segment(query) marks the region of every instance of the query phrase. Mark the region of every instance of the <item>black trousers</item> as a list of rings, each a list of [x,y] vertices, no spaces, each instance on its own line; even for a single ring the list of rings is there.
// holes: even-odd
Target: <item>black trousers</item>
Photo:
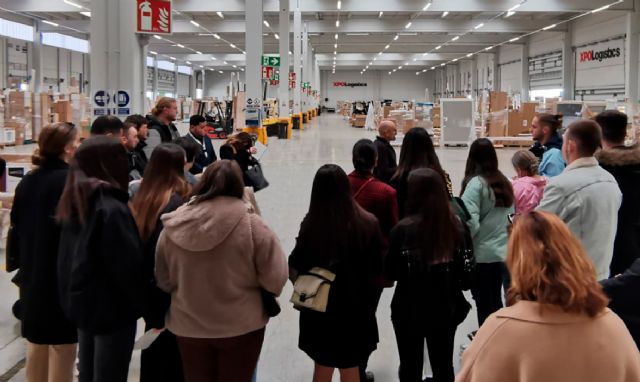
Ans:
[[[366,373],[369,359],[371,355],[371,352],[359,365],[359,370],[360,378],[361,382],[366,382]],[[379,288],[379,290],[376,290],[373,297],[376,308],[376,311],[383,291],[383,288]]]
[[[449,323],[435,324],[426,323],[419,325],[413,321],[400,318],[392,318],[400,359],[400,382],[422,382],[422,377],[424,354],[424,342],[426,338],[430,362],[433,373],[434,382],[454,382],[453,352],[456,327]]]
[[[503,285],[506,291],[509,287],[510,282],[509,275],[503,262],[496,263],[478,263],[476,266],[476,277],[475,284],[471,289],[473,297],[476,303],[478,323],[481,327],[486,318],[503,307],[502,292]]]
[[[141,357],[140,382],[155,382],[159,381],[168,382],[183,382],[184,378],[181,355],[178,346],[176,336],[167,329],[163,331],[153,343],[146,349],[142,350]]]
[[[128,326],[102,334],[95,334],[81,330],[78,331],[79,343],[79,382],[127,382],[129,367],[135,339],[136,329],[136,323],[134,322]]]

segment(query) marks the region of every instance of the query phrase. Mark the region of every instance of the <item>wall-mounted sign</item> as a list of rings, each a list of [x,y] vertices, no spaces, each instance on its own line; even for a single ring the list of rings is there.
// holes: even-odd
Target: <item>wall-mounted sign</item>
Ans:
[[[136,0],[137,8],[137,33],[163,34],[172,34],[172,0]]]
[[[93,114],[95,117],[109,115],[113,115],[121,117],[131,115],[130,102],[131,100],[130,91],[126,90],[111,91],[99,90],[94,93],[93,100]]]
[[[280,59],[279,55],[277,56],[267,56],[263,55],[262,58],[262,66],[275,67],[279,67],[280,65]]]
[[[258,98],[250,99],[252,98],[247,98],[246,102],[245,115],[245,126],[259,127],[261,123],[261,100]]]
[[[575,64],[576,69],[575,88],[578,90],[586,90],[601,89],[624,86],[625,80],[625,72],[624,68],[625,54],[624,39],[621,38],[591,45],[576,49]]]
[[[296,85],[296,81],[294,80],[290,80],[289,83],[289,89],[295,89]]]
[[[334,82],[333,85],[335,87],[352,87],[350,88],[357,87],[366,87],[367,85],[367,83],[355,82]]]
[[[289,72],[289,80],[291,81],[295,81],[296,79],[296,73],[294,72]]]

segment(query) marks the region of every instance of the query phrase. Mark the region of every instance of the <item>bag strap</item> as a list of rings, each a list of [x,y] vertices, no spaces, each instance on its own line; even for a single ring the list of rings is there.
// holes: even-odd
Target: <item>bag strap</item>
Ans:
[[[356,199],[365,188],[365,187],[373,181],[376,179],[373,176],[367,180],[356,192],[353,196],[354,199]]]

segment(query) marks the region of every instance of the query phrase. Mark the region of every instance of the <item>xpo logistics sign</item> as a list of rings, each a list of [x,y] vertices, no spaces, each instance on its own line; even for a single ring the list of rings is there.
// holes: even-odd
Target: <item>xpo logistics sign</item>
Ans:
[[[172,0],[137,0],[137,33],[162,34],[172,34]]]

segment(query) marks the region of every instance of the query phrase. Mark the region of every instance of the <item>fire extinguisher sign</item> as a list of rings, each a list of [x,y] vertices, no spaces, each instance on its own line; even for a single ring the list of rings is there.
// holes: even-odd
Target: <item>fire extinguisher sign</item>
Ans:
[[[137,33],[162,34],[172,34],[172,0],[137,0]]]

